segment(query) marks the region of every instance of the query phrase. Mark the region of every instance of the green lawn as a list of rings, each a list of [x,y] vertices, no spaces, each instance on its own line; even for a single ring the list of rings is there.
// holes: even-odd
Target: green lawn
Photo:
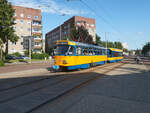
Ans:
[[[27,62],[25,63],[30,62],[30,60],[17,59],[15,60],[6,60],[5,63],[9,63],[22,62]],[[45,59],[32,59],[31,61],[45,61]]]

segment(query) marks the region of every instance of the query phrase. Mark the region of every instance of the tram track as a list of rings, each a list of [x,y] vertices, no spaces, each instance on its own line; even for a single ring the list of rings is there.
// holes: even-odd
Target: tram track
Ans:
[[[33,113],[40,108],[49,103],[54,101],[55,100],[56,100],[62,97],[63,96],[73,92],[74,91],[84,86],[89,84],[91,82],[101,77],[103,77],[103,75],[99,76],[98,74],[97,76],[95,76],[91,78],[89,78],[89,79],[84,81],[79,84],[64,92],[56,96],[55,98],[49,99],[43,103],[30,110],[24,113]],[[122,65],[118,65],[118,66],[104,72],[105,74],[113,70],[113,69],[121,66],[125,64],[120,64]]]
[[[19,85],[15,87],[10,88],[6,90],[4,90],[0,92],[0,96],[4,98],[0,98],[0,104],[2,104],[2,103],[10,101],[17,98],[25,95],[28,94],[32,93],[32,92],[40,90],[46,87],[51,87],[58,83],[62,82],[67,79],[71,79],[73,77],[78,77],[73,75],[69,76],[61,75],[59,77],[57,76],[58,77],[51,76],[51,78],[47,78],[49,77],[43,79],[37,80],[33,82],[22,84],[19,86]],[[89,73],[92,70],[88,70]],[[26,89],[24,90],[22,92],[22,89]],[[103,68],[105,67],[107,66],[103,66]],[[47,84],[47,82],[51,82],[49,83]],[[59,79],[58,81],[56,80]],[[54,83],[52,82],[55,81]],[[15,93],[18,92],[17,94]],[[10,94],[12,95],[7,95]],[[46,84],[44,84],[45,82]],[[37,87],[38,86],[40,87]]]
[[[58,76],[51,76],[41,79],[33,81],[35,82],[26,83],[19,85],[18,85],[15,87],[10,88],[6,90],[3,90],[3,92],[10,94],[11,94],[11,90],[14,90],[19,91],[18,88],[24,89],[25,86],[29,88],[32,88],[33,86],[33,85],[44,83],[47,79],[47,83],[50,79],[52,81],[54,80],[54,82],[55,83],[49,83],[42,86],[40,86],[30,90],[31,91],[22,92],[18,94],[15,94],[8,98],[3,98],[5,99],[0,100],[0,106],[5,103],[7,104],[12,101],[13,103],[13,101],[18,99],[19,101],[19,98],[29,97],[31,96],[29,95],[34,95],[34,92],[36,95],[38,91],[38,94],[40,91],[43,92],[48,89],[52,89],[52,91],[58,88],[59,90],[59,87],[64,87],[61,89],[62,91],[58,92],[52,96],[54,98],[44,100],[39,104],[30,109],[27,108],[26,113],[29,113],[41,107],[49,102],[53,102],[52,101],[57,99],[62,96],[67,94],[72,91],[96,79],[98,78],[96,77],[103,77],[98,75],[94,76],[88,76],[86,75],[90,72],[93,72],[98,69],[104,69],[106,67],[111,67],[112,65],[115,67],[110,70],[107,71],[109,72],[115,68],[116,68],[115,65],[121,65],[118,63],[114,63],[116,64],[108,64],[101,66],[94,67],[84,70],[72,72],[63,72],[53,74],[55,75],[60,75]],[[59,79],[58,81],[55,80],[53,79]],[[76,75],[73,74],[78,74],[78,76]],[[69,85],[69,84],[73,84],[74,85]],[[0,92],[0,95],[2,98],[1,94]],[[63,91],[62,89],[66,89],[64,90]],[[105,73],[104,71],[103,73]],[[30,98],[26,98],[28,99]],[[74,75],[71,75],[72,74]]]
[[[48,76],[44,78],[40,78],[36,80],[32,80],[27,82],[21,83],[19,83],[16,85],[5,88],[0,89],[0,92],[6,91],[12,89],[20,87],[27,85],[30,85],[35,83],[40,82],[47,79],[50,79],[58,77],[63,76],[70,74],[79,73],[90,72],[96,70],[100,68],[102,68],[114,65],[115,64],[107,64],[103,65],[95,67],[91,67],[91,68],[79,71],[67,72],[61,72],[55,73],[51,73],[49,74],[53,76]]]

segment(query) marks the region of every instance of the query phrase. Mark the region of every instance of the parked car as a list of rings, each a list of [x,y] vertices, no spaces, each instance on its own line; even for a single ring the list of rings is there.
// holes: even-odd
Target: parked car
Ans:
[[[20,59],[25,59],[23,60],[31,59],[29,57],[25,56],[20,56]]]
[[[17,58],[15,56],[11,55],[7,55],[5,58],[5,59],[12,60],[16,60]]]

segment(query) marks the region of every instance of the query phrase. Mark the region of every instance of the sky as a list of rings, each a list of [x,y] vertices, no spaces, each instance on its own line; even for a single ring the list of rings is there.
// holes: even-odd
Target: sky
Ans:
[[[150,12],[149,14],[150,9],[149,4],[150,4],[150,0],[8,0],[10,3],[11,1],[13,5],[16,5],[34,8],[43,10],[42,11],[42,15],[43,33],[43,37],[45,37],[45,34],[56,27],[61,24],[65,21],[73,16],[82,16],[96,19],[96,32],[100,37],[101,35],[101,40],[106,41],[104,40],[113,41],[119,41],[127,44],[129,49],[141,49],[143,45],[150,41]],[[105,35],[106,33],[106,37],[105,39]]]

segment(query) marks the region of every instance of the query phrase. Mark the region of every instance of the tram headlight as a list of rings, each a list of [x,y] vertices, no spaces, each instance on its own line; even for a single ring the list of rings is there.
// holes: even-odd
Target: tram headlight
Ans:
[[[56,63],[56,59],[54,59],[54,65]]]
[[[65,60],[63,60],[63,64],[67,64],[67,61]]]

